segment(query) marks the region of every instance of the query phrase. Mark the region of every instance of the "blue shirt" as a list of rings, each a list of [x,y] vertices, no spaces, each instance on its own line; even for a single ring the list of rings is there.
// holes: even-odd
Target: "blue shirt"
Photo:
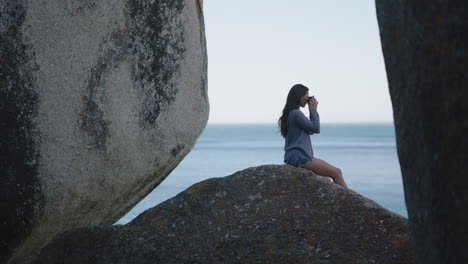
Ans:
[[[288,117],[288,130],[287,134],[285,138],[285,145],[284,150],[287,151],[293,149],[299,149],[303,150],[306,155],[313,157],[313,151],[310,139],[310,135],[316,134],[320,133],[320,122],[318,113],[316,109],[309,109],[310,119],[305,116],[298,108],[289,112]]]

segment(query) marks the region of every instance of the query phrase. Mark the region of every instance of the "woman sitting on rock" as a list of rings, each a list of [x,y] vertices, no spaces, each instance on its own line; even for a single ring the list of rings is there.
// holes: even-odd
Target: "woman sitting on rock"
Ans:
[[[318,102],[315,97],[309,97],[309,89],[305,86],[301,84],[296,84],[290,89],[282,115],[278,121],[282,136],[285,138],[285,147],[284,162],[291,165],[304,168],[312,171],[318,175],[331,177],[335,183],[347,188],[341,170],[320,159],[314,157],[309,134],[320,133],[320,122],[317,110]],[[310,120],[298,109],[301,107],[305,107],[306,103],[309,105]]]

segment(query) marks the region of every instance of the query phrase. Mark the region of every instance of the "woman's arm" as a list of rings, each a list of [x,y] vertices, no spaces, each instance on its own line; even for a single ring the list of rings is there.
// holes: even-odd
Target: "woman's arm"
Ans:
[[[320,133],[320,120],[319,115],[316,109],[309,109],[310,119],[310,120],[306,118],[307,117],[303,115],[302,114],[303,118],[301,118],[300,126],[310,134],[312,135],[312,134],[316,133],[316,134]]]
[[[295,111],[294,116],[299,127],[303,129],[309,134],[311,135],[315,133],[316,134],[320,133],[320,124],[319,115],[316,109],[309,109],[310,116],[310,120],[300,111]]]

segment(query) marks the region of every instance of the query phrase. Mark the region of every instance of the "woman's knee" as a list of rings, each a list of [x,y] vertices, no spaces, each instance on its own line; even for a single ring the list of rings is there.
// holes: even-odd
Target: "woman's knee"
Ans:
[[[337,173],[342,176],[342,170],[339,168],[335,168],[337,169]]]
[[[335,177],[339,178],[343,178],[342,171],[340,168],[335,168],[333,173]]]

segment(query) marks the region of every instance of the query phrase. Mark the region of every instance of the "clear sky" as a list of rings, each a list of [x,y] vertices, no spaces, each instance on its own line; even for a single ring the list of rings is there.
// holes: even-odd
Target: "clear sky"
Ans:
[[[239,0],[235,1],[217,0],[204,0],[204,9],[208,54],[208,86],[210,105],[209,123],[273,123],[277,121],[285,104],[288,91],[293,84],[301,83],[310,88],[309,95],[315,95],[319,102],[318,110],[322,123],[349,122],[393,122],[392,110],[379,36],[374,0],[361,0],[357,1],[337,0],[320,1],[316,0]]]

